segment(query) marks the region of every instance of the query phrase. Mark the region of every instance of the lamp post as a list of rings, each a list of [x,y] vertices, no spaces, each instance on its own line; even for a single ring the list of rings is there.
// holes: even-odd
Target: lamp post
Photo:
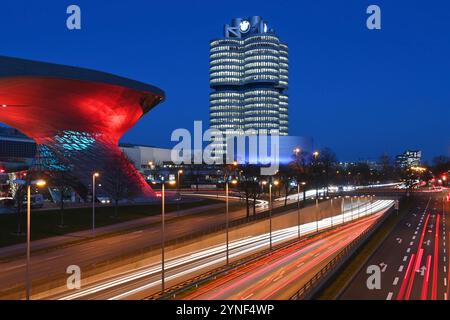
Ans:
[[[227,180],[225,185],[226,201],[226,263],[228,266],[229,262],[229,184]],[[234,178],[231,182],[233,185],[237,184],[237,180],[235,179]]]
[[[162,201],[162,237],[161,241],[162,245],[161,246],[161,283],[162,293],[164,293],[165,289],[165,183],[163,178],[162,180],[162,191],[161,195]],[[172,180],[168,184],[172,185],[176,184],[176,182]]]
[[[333,210],[334,212],[333,207],[333,197],[331,197],[330,201],[331,199],[331,228],[333,228]]]
[[[92,176],[92,234],[95,235],[95,196],[95,182],[97,177],[99,177],[99,173],[98,172],[94,172]]]
[[[298,235],[299,240],[301,235],[300,218],[300,184],[298,180],[297,183],[297,211]]]
[[[316,208],[315,212],[316,226],[316,232],[317,234],[319,230],[318,215],[319,206],[318,202],[318,199],[316,196]]]
[[[35,185],[41,187],[46,185],[46,180],[38,180],[27,183],[27,243],[26,256],[27,254],[26,261],[26,300],[30,300],[30,269],[31,237],[30,233],[31,227],[31,185]]]
[[[317,167],[316,169],[317,164],[317,160],[319,156],[319,152],[318,151],[314,151],[316,152],[313,152],[313,160],[314,158],[313,165],[313,171],[314,175],[316,175]],[[315,182],[316,190],[316,199],[318,196],[318,184],[317,179]],[[316,176],[316,179],[319,177],[317,176]]]
[[[272,183],[270,183],[269,186],[269,201],[270,205],[269,216],[269,234],[270,250],[272,250],[272,211],[273,207],[272,194]],[[278,180],[274,180],[276,181],[273,181],[273,185],[276,186],[279,184]]]
[[[177,187],[179,193],[180,187],[180,175],[183,174],[183,170],[179,169],[181,170],[178,170],[177,175]]]

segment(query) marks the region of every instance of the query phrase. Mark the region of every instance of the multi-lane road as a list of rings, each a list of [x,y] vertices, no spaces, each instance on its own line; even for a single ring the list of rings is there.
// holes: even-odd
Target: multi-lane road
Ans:
[[[337,230],[335,239],[321,241],[301,251],[301,255],[306,255],[302,258],[308,261],[303,270],[309,270],[313,273],[336,254],[348,243],[360,234],[376,219],[377,212],[383,211],[392,206],[393,201],[385,200],[379,200],[357,208],[350,208],[343,214],[335,215],[333,223],[329,217],[321,220],[318,224],[319,230],[323,230],[343,223],[353,223]],[[66,300],[77,299],[139,299],[158,292],[161,287],[161,266],[159,262],[132,271],[123,273],[105,280],[94,283],[75,292],[49,296],[45,298]],[[222,244],[196,251],[186,252],[180,255],[166,261],[165,270],[166,281],[174,283],[191,278],[195,275],[209,270],[224,264],[226,245]],[[253,236],[245,236],[230,243],[230,259],[238,258],[258,251],[267,248],[269,241],[269,232]],[[299,228],[295,226],[273,231],[272,239],[273,245],[297,238]],[[303,235],[315,233],[317,226],[315,222],[301,224],[300,230]],[[357,221],[357,217],[363,217],[369,216],[360,222],[350,222]],[[315,252],[311,259],[311,251]],[[302,280],[309,279],[306,275]]]
[[[447,300],[449,296],[449,288],[448,284],[449,276],[449,231],[448,204],[441,193],[437,194],[424,193],[416,196],[416,200],[413,207],[382,243],[341,295],[339,299],[371,299],[404,300]],[[369,278],[374,272],[368,272],[369,266],[379,266],[381,287],[374,286],[374,277]]]
[[[304,284],[310,279],[347,245],[375,223],[382,213],[378,213],[355,221],[332,230],[303,242],[278,250],[264,258],[236,269],[231,272],[212,281],[185,297],[185,299],[232,300],[259,300],[288,299]]]

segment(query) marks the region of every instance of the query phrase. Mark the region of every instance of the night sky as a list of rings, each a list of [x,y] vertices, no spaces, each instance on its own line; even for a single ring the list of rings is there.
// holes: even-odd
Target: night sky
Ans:
[[[167,100],[144,117],[123,137],[122,141],[159,146],[170,146],[170,133],[177,128],[193,129],[193,120],[203,120],[205,129],[208,125],[209,73],[209,40],[222,36],[223,25],[235,17],[262,16],[290,48],[290,134],[312,137],[318,147],[330,147],[337,153],[339,160],[376,159],[384,152],[394,155],[407,148],[422,149],[427,160],[438,154],[450,155],[450,2],[446,0],[423,1],[389,0],[362,1],[358,0],[273,1],[134,1],[79,1],[38,1],[2,0],[0,4],[0,54],[90,68],[113,73],[152,84],[161,88],[167,93]],[[66,27],[66,7],[71,4],[78,4],[82,11],[82,31],[69,31]],[[382,11],[382,31],[373,31],[366,29],[366,7],[371,4],[378,4]]]

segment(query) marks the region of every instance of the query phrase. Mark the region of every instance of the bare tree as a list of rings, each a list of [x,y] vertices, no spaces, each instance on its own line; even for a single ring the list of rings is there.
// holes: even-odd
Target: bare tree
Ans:
[[[66,195],[68,195],[71,190],[71,185],[73,181],[73,177],[65,170],[55,170],[50,173],[50,177],[54,185],[58,190],[60,194],[59,204],[60,206],[60,227],[65,226],[64,217],[64,199]]]
[[[333,168],[337,161],[337,158],[335,153],[329,148],[325,148],[320,151],[319,156],[319,169],[320,174],[324,173],[326,192],[327,196],[328,195],[329,187],[330,175]]]

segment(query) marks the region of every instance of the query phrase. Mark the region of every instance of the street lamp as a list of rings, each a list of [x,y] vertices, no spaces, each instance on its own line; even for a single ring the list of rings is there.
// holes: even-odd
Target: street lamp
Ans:
[[[95,235],[95,180],[100,176],[98,172],[94,172],[92,176],[92,234]]]
[[[298,237],[300,240],[301,234],[300,217],[300,183],[301,182],[297,181],[297,211],[298,233]]]
[[[265,189],[264,188],[267,184],[268,182],[264,180],[260,183],[262,183],[262,187],[263,195],[265,194]]]
[[[177,175],[177,188],[179,191],[180,185],[180,175],[183,174],[183,170],[179,169],[181,170],[178,170]]]
[[[162,293],[164,293],[165,287],[165,183],[163,178],[162,180],[162,194],[161,192],[162,200],[162,236],[161,257],[161,279]],[[177,181],[170,180],[168,183],[171,185],[175,185]]]
[[[31,224],[31,185],[35,185],[38,187],[42,187],[46,185],[46,181],[41,179],[33,181],[27,183],[27,250],[26,255],[27,253],[26,270],[26,300],[30,300],[30,260],[31,238],[30,234]],[[20,202],[18,205],[21,206]]]
[[[229,184],[227,179],[225,186],[226,204],[226,263],[228,266],[229,262]],[[236,185],[238,181],[235,179],[234,179],[230,182],[234,185]]]
[[[319,155],[319,153],[318,151],[314,151],[312,155],[313,155],[313,175],[314,175],[316,179],[315,183],[316,191],[316,198],[317,198],[319,194],[318,187],[318,183],[317,179],[318,177],[317,170],[316,165],[317,167],[317,159]]]
[[[316,232],[317,234],[319,230],[318,215],[319,207],[318,200],[319,200],[316,194],[316,208],[315,212],[316,226]]]
[[[269,215],[269,236],[270,246],[270,250],[272,250],[272,211],[273,207],[272,194],[272,183],[270,183],[269,186],[269,208],[270,206]],[[279,183],[278,180],[276,180],[272,182],[274,186],[278,186]]]

